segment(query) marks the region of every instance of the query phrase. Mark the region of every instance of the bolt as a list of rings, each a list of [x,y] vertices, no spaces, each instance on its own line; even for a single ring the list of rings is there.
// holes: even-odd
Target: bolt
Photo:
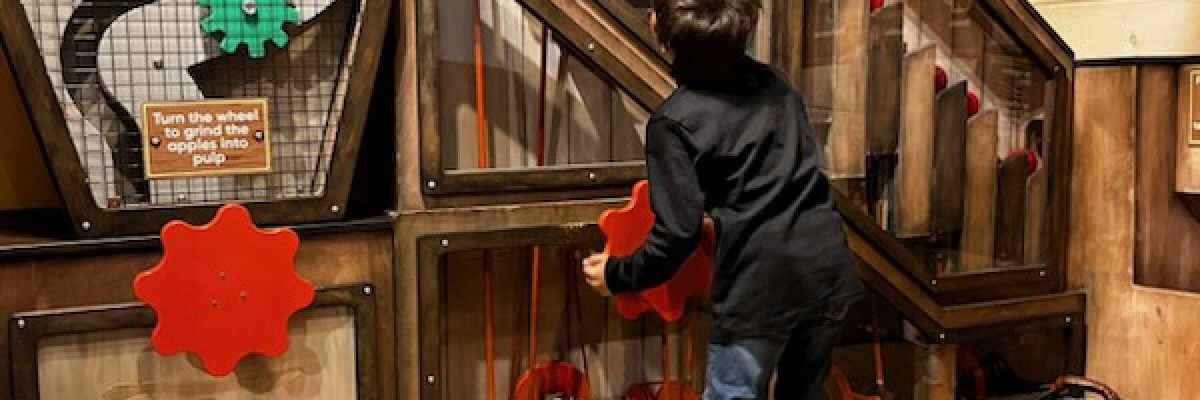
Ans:
[[[16,322],[18,329],[24,329],[26,326],[27,325],[25,320],[23,319],[18,319]]]
[[[218,304],[217,300],[213,299],[210,303],[212,307],[216,308],[217,306],[218,308]]]
[[[84,221],[81,223],[81,227],[84,231],[88,231],[90,230],[92,225],[91,224],[89,221]]]
[[[1046,271],[1044,270],[1039,270],[1038,274],[1040,278],[1041,277],[1046,277]]]
[[[595,43],[588,43],[587,47],[589,51],[593,52],[596,51],[596,47]]]
[[[449,240],[447,239],[442,239],[441,242],[442,247],[448,247],[449,245]]]
[[[265,134],[264,132],[260,130],[256,130],[254,136],[254,137],[257,141],[261,141],[265,140]]]
[[[153,67],[158,70],[163,70],[165,67],[164,60],[160,59],[156,59],[152,61],[152,63]]]
[[[597,176],[596,173],[592,172],[589,172],[588,175],[589,180],[593,180],[592,181],[596,180]]]
[[[226,274],[225,272],[221,271],[218,275],[220,280],[225,280],[227,275]]]
[[[1069,324],[1070,323],[1072,322],[1072,317],[1070,316],[1066,316],[1065,318],[1065,322]]]
[[[435,181],[431,180],[427,182],[427,187],[432,190],[437,188],[437,184]]]
[[[332,205],[330,208],[330,211],[335,214],[340,212],[340,207],[336,205]]]
[[[372,291],[373,293],[371,286],[367,285],[363,287],[363,293],[368,296],[372,295]]]
[[[938,337],[940,341],[941,340],[945,340],[946,338],[946,334],[944,333],[939,333]]]
[[[431,385],[435,383],[435,377],[432,375],[427,375],[425,380],[427,384],[431,384]]]
[[[239,295],[241,299],[242,298],[244,301],[247,297],[247,292],[243,291],[241,291]]]
[[[931,280],[931,285],[932,285],[936,286],[938,283],[939,282],[935,279]]]
[[[161,139],[158,137],[152,137],[150,140],[150,144],[154,147],[158,148],[161,144]]]

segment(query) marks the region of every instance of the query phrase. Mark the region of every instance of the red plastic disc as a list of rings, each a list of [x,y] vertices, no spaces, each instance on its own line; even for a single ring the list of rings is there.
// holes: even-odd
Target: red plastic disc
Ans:
[[[676,322],[681,318],[688,298],[708,292],[712,279],[712,250],[715,245],[715,235],[711,227],[705,225],[704,235],[699,246],[667,283],[635,294],[615,295],[618,312],[626,319],[634,319],[647,310],[653,310],[668,322]],[[605,252],[615,257],[627,256],[635,252],[642,246],[654,223],[654,216],[649,203],[649,182],[644,180],[635,185],[630,202],[622,209],[605,211],[600,217],[598,224],[607,237]]]
[[[592,396],[589,382],[584,373],[568,362],[562,361],[552,361],[538,364],[531,369],[527,370],[519,377],[514,389],[513,400],[540,400],[549,395],[561,395],[571,399],[590,400]]]
[[[970,118],[974,116],[979,112],[980,108],[980,100],[977,94],[972,91],[968,91],[967,96],[967,118]]]
[[[873,11],[883,7],[884,3],[884,0],[870,0],[870,10]]]
[[[935,66],[935,91],[940,92],[948,87],[948,76],[946,71],[940,66]]]

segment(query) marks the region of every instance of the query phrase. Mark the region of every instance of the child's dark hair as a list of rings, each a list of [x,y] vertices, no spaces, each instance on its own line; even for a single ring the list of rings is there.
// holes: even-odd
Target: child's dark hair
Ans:
[[[673,68],[677,79],[690,83],[717,83],[727,79],[744,56],[749,39],[757,23],[762,0],[654,0],[654,9],[657,19],[656,34],[659,42],[670,50],[675,58]]]

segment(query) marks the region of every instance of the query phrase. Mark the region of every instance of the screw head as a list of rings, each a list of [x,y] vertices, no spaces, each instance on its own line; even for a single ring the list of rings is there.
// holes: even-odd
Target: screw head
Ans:
[[[16,322],[18,329],[24,329],[27,325],[26,321],[23,319],[18,319]]]
[[[429,189],[436,189],[437,185],[437,184],[435,181],[431,180],[426,183],[426,184]]]
[[[426,383],[429,384],[434,384],[435,382],[436,381],[434,376],[432,375],[427,375],[425,379]]]
[[[154,147],[159,147],[161,144],[161,139],[158,137],[152,137],[150,140],[150,144]]]
[[[589,180],[591,180],[593,181],[597,179],[597,176],[595,172],[589,172],[588,175]]]
[[[399,214],[399,212],[395,210],[387,210],[385,213],[388,217],[393,219],[398,218]]]
[[[265,134],[264,132],[260,130],[256,130],[254,136],[256,140],[261,142],[261,141],[265,140]]]
[[[92,226],[90,222],[88,221],[84,221],[81,223],[81,227],[84,231],[88,231],[90,230]]]
[[[934,279],[932,280],[931,281],[931,285],[936,286],[938,283],[939,282],[935,279]]]
[[[449,245],[449,240],[447,239],[442,239],[440,243],[442,246],[443,247],[448,247]]]
[[[1065,322],[1067,323],[1071,323],[1072,321],[1072,317],[1070,316],[1066,316],[1065,318]]]
[[[1043,277],[1043,279],[1047,275],[1045,270],[1039,270],[1038,275],[1039,277]]]
[[[340,212],[340,207],[336,205],[332,205],[330,208],[330,211],[335,214]]]
[[[257,5],[255,0],[244,0],[241,5],[242,10],[246,16],[255,16],[257,13]]]
[[[364,295],[370,296],[373,292],[372,287],[369,285],[365,285],[362,290]]]
[[[596,46],[595,43],[588,43],[587,47],[589,51],[593,52],[596,50]]]
[[[165,66],[164,60],[160,59],[156,59],[152,61],[152,63],[153,67],[158,70],[162,70],[166,67]]]
[[[939,333],[938,336],[939,340],[945,340],[947,336],[946,335],[945,333]]]

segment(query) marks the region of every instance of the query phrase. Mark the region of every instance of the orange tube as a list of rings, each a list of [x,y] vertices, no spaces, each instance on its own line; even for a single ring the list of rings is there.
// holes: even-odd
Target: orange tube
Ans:
[[[478,161],[478,168],[484,168],[488,167],[487,142],[487,127],[483,48],[482,39],[482,25],[481,6],[477,0],[475,4],[474,43],[477,119]],[[485,252],[483,263],[484,294],[485,298],[485,345],[486,379],[486,400],[496,400],[494,336],[493,326],[492,267],[490,260]]]

